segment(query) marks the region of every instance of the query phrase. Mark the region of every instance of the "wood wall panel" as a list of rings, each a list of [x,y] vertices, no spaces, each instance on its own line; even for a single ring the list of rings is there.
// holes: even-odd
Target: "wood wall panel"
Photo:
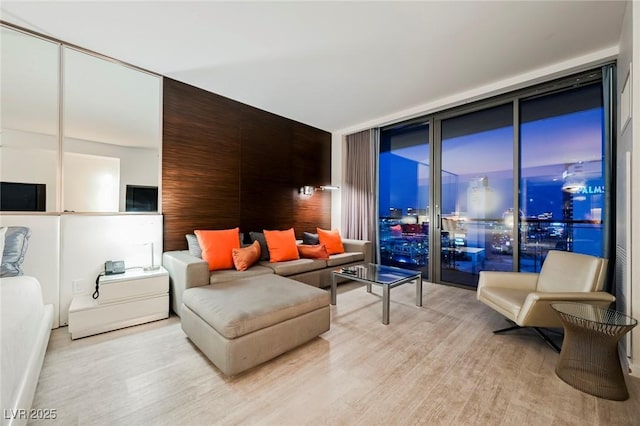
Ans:
[[[197,229],[221,229],[239,226],[242,232],[257,231],[264,229],[285,229],[294,227],[298,236],[319,226],[325,228],[330,226],[330,194],[320,192],[311,197],[299,195],[298,188],[303,185],[329,184],[331,172],[331,138],[330,133],[278,116],[168,78],[164,78],[162,197],[164,220],[164,250],[186,249],[185,234]]]
[[[305,182],[297,186],[307,185],[318,186],[331,183],[331,167],[320,167],[318,165],[331,164],[331,147],[330,134],[328,141],[320,140],[314,133],[312,128],[296,123],[293,128],[293,137],[297,142],[293,147],[295,160],[292,164],[291,171],[295,182]],[[319,191],[310,196],[298,196],[294,198],[294,220],[297,225],[296,231],[315,232],[317,227],[329,229],[331,222],[331,193],[327,191]]]

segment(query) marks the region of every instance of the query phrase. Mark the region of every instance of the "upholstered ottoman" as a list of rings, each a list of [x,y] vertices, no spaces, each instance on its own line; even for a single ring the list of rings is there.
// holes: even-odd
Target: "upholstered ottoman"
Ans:
[[[196,346],[226,375],[234,375],[271,359],[329,330],[330,326],[329,292],[278,275],[270,274],[188,289],[183,294],[181,316],[182,329]]]

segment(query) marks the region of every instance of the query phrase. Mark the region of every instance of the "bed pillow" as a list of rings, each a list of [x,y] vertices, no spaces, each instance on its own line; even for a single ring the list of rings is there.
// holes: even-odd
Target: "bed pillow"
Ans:
[[[337,229],[331,230],[326,230],[319,228],[317,228],[318,235],[320,244],[325,246],[329,255],[336,254],[340,254],[345,252],[340,233]]]
[[[276,262],[292,260],[296,260],[300,259],[298,251],[294,230],[295,229],[291,228],[287,230],[272,230],[274,231],[264,230],[264,234],[269,252],[269,262]]]
[[[12,226],[6,228],[4,239],[4,246],[2,254],[2,259],[0,269],[0,277],[11,277],[23,275],[21,267],[25,257],[28,245],[28,240],[31,234],[31,230],[26,227],[16,227]]]
[[[239,271],[244,271],[254,264],[260,259],[261,253],[261,249],[260,245],[258,241],[254,241],[250,246],[234,249],[232,251],[232,255],[235,268]]]
[[[325,246],[320,244],[312,245],[301,244],[297,246],[301,258],[320,259],[330,259],[328,254]]]
[[[239,228],[223,230],[198,230],[194,231],[202,251],[202,259],[206,261],[209,265],[209,270],[217,270],[232,269],[234,266],[232,252],[234,248],[240,248],[239,233]]]

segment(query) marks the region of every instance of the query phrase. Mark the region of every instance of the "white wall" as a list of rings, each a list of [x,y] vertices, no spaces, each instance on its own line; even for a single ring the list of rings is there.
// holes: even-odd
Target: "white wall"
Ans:
[[[65,138],[64,145],[65,153],[69,152],[87,154],[106,157],[120,158],[119,199],[119,207],[112,211],[119,211],[124,212],[126,204],[126,185],[159,186],[160,167],[159,150],[154,148],[142,148],[128,147],[110,144],[70,138]],[[66,165],[63,166],[66,172]],[[66,206],[63,208],[70,210]]]
[[[25,215],[1,214],[0,219],[0,226],[25,226],[31,228],[31,235],[28,241],[28,247],[22,267],[24,274],[34,276],[41,283],[44,304],[54,304],[54,315],[53,328],[57,328],[59,324],[60,305],[59,301],[60,253],[60,217],[56,215],[35,214]]]
[[[114,212],[119,211],[120,165],[120,158],[65,152],[63,159],[64,166],[63,189],[63,203],[65,211],[80,212]]]
[[[74,294],[92,294],[94,290],[95,280],[99,273],[104,270],[104,262],[108,260],[124,260],[126,267],[143,267],[151,264],[151,246],[147,243],[154,243],[155,263],[160,263],[162,251],[162,215],[157,214],[149,215],[129,214],[125,215],[63,215],[61,219],[60,324],[65,326],[68,322],[68,309]]]
[[[624,155],[626,151],[631,153],[631,170],[640,170],[640,122],[637,118],[640,111],[640,57],[640,4],[636,2],[628,2],[620,38],[620,52],[618,74],[618,103],[620,99],[620,93],[625,80],[620,80],[626,76],[631,63],[632,73],[631,89],[632,103],[631,120],[625,129],[618,128],[618,156]],[[630,265],[630,294],[624,294],[624,298],[627,304],[624,308],[636,319],[640,319],[640,226],[632,226],[631,233],[631,252],[628,258]],[[630,367],[633,375],[640,378],[640,330],[637,326],[631,332],[630,360]],[[631,173],[630,185],[636,189],[630,192],[631,196],[630,217],[637,216],[640,212],[640,197],[636,195],[640,186],[640,173]],[[627,176],[618,176],[618,180],[625,179]]]

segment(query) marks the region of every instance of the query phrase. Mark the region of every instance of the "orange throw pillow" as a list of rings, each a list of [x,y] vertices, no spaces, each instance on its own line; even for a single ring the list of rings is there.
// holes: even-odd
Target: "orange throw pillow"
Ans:
[[[270,256],[270,262],[275,262],[291,260],[296,260],[300,258],[297,247],[297,243],[295,237],[294,229],[292,228],[282,231],[275,231],[263,230]]]
[[[220,270],[233,268],[234,264],[232,254],[232,249],[240,247],[239,236],[239,227],[234,229],[222,230],[197,230],[194,232],[197,238],[202,251],[202,257],[209,265],[209,270]]]
[[[327,251],[329,255],[336,254],[340,254],[345,252],[340,233],[337,229],[333,230],[325,230],[318,228],[317,229],[320,244],[325,246]]]
[[[298,252],[302,258],[319,259],[330,259],[328,254],[325,246],[321,244],[315,245],[306,245],[300,244],[302,245],[298,245]]]
[[[236,248],[232,249],[232,253],[233,261],[235,268],[239,271],[244,271],[254,264],[258,261],[261,255],[261,249],[260,245],[258,241],[254,241],[251,245],[243,248]]]

